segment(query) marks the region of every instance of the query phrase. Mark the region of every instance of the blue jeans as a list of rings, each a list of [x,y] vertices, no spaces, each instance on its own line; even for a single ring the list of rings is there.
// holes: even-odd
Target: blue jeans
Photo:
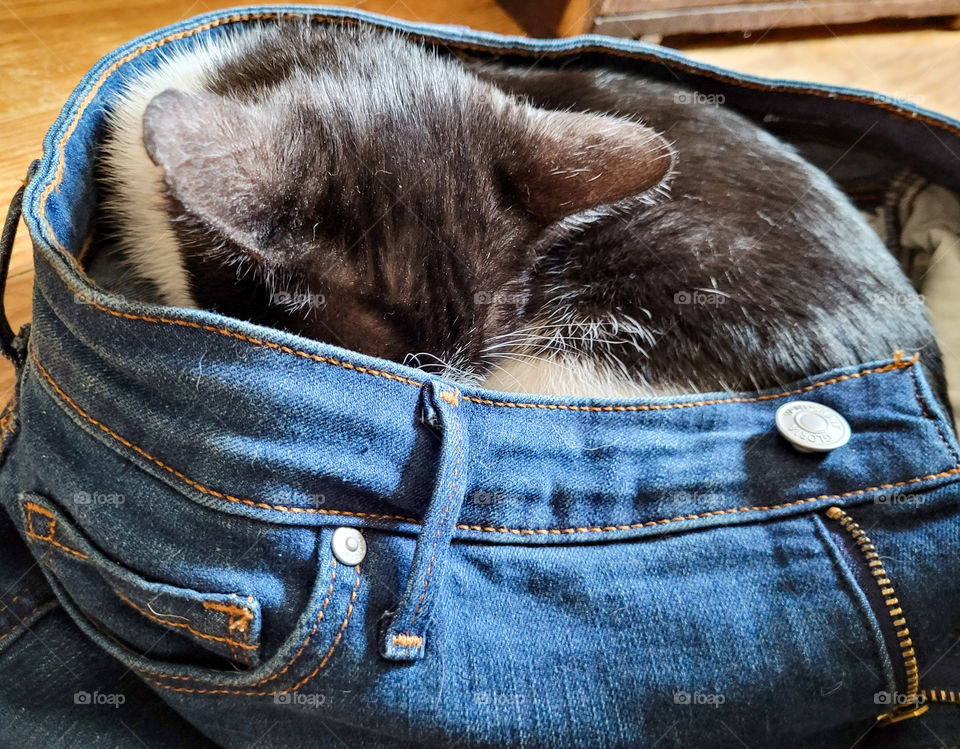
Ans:
[[[614,402],[510,396],[456,386],[414,370],[202,311],[160,308],[105,295],[90,282],[79,260],[94,208],[92,157],[103,108],[127,66],[148,65],[161,50],[244,22],[236,11],[214,13],[151,34],[109,55],[84,78],[51,131],[26,193],[24,212],[36,249],[34,320],[13,345],[20,372],[15,399],[0,416],[0,737],[4,746],[242,746],[769,747],[932,746],[960,739],[960,472],[960,450],[951,423],[916,362],[903,356],[819,375],[780,391]],[[960,148],[960,125],[920,110],[904,116],[867,96],[812,85],[748,80],[639,43],[597,38],[533,41],[381,20],[376,22],[479,53],[494,48],[547,59],[577,52],[653,75],[667,69],[745,110],[870,128],[944,184],[957,183],[960,169],[934,149],[936,141]],[[828,453],[799,453],[776,432],[773,413],[791,399],[813,400],[839,411],[853,428],[848,445]],[[330,19],[374,18],[338,9],[309,10]]]

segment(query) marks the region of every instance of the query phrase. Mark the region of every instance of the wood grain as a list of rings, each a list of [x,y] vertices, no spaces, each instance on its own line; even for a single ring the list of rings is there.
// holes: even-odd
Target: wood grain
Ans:
[[[228,2],[167,0],[0,0],[0,203],[9,199],[23,178],[30,160],[40,156],[43,135],[82,75],[99,57],[139,34],[209,10],[237,5],[235,0]],[[766,36],[761,33],[741,44],[724,47],[700,47],[689,50],[696,58],[758,75],[805,79],[870,88],[960,117],[960,97],[956,83],[960,69],[960,33],[940,30],[914,30],[904,33],[861,34],[844,37],[828,34],[826,38],[753,42]],[[362,2],[332,2],[413,20],[458,24],[509,34],[523,33],[515,17],[492,0],[448,0],[441,4],[431,0],[366,0]],[[13,256],[5,304],[15,330],[30,318],[32,276],[31,248],[22,225]],[[575,32],[590,7],[590,0],[570,0],[556,16],[564,32]],[[0,364],[0,400],[6,402],[12,389],[12,367],[3,360]]]
[[[907,18],[957,15],[960,11],[960,3],[956,0],[810,0],[800,3],[790,0],[762,0],[758,2],[723,2],[701,0],[671,1],[667,3],[651,3],[644,0],[608,0],[594,20],[594,30],[601,33],[625,36],[659,35],[664,36],[694,33],[722,33],[736,30],[850,24],[888,18]]]

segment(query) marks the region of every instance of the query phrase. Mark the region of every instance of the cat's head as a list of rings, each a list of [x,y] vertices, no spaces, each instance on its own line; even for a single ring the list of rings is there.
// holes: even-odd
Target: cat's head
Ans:
[[[457,63],[387,34],[337,34],[336,43],[318,47],[309,66],[274,62],[256,62],[256,53],[203,94],[166,90],[151,101],[144,116],[144,144],[165,185],[169,213],[197,304],[376,356],[425,366],[445,365],[483,375],[492,340],[521,326],[543,238],[588,217],[650,194],[669,174],[673,156],[666,140],[642,124],[612,116],[539,110],[476,78]],[[301,34],[280,43],[303,44]]]

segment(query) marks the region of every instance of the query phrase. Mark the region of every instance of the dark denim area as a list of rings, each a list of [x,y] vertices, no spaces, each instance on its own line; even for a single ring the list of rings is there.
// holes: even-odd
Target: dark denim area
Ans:
[[[408,368],[201,311],[159,308],[99,292],[76,261],[95,209],[91,169],[104,112],[126,66],[150,65],[165,48],[293,8],[213,13],[146,36],[107,56],[85,77],[47,138],[44,158],[27,191],[24,213],[36,247],[36,291],[29,349],[13,407],[1,416],[0,531],[0,744],[7,746],[397,746],[918,747],[960,741],[960,581],[954,570],[960,546],[960,446],[919,365],[901,356],[827,373],[778,391],[610,402],[518,396],[461,388]],[[414,26],[340,10],[309,10],[328,19],[365,19],[479,54],[492,49],[558,61],[568,54],[649,74],[673,72],[701,89],[727,91],[728,103],[750,113],[834,123],[841,134],[875,119],[874,141],[947,184],[958,184],[960,171],[937,149],[960,146],[960,124],[854,92],[736,76],[639,43],[608,39],[520,40],[450,28]],[[777,433],[773,414],[790,400],[815,401],[842,413],[853,431],[848,444],[829,453],[798,453]],[[367,549],[359,565],[346,560],[333,535],[342,528],[359,530]],[[879,726],[881,713],[907,719]]]

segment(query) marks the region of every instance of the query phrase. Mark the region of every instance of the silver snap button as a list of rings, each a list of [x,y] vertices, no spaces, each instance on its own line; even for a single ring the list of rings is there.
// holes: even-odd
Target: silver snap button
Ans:
[[[337,560],[341,563],[348,566],[356,566],[364,559],[366,552],[366,543],[361,533],[356,528],[340,527],[334,532],[331,542],[332,551]]]
[[[851,429],[845,418],[831,408],[818,403],[807,401],[793,401],[780,406],[776,412],[775,420],[778,431],[800,452],[826,452],[845,445],[851,437]]]

